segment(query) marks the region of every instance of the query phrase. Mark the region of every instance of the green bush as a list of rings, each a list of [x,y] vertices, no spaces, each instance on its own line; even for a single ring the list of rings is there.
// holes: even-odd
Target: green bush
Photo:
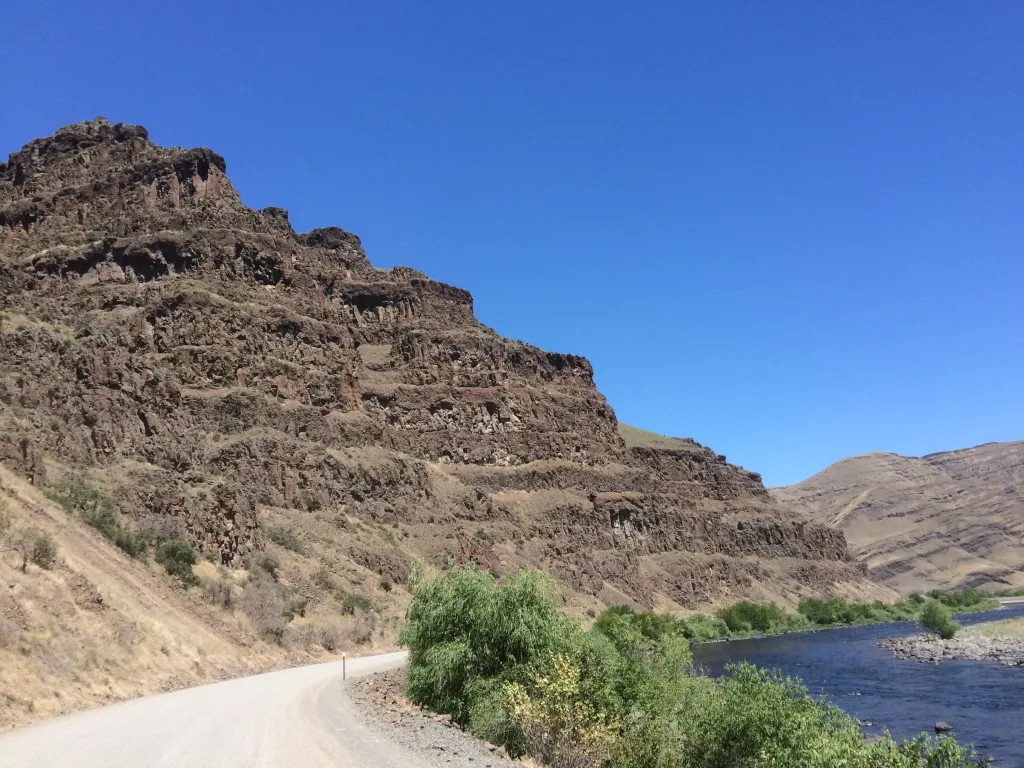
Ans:
[[[876,744],[865,744],[858,722],[827,702],[811,697],[800,682],[741,663],[720,679],[709,679],[694,670],[685,634],[696,624],[718,622],[727,633],[726,619],[681,619],[616,607],[604,611],[587,632],[559,612],[552,582],[540,573],[520,573],[501,583],[473,566],[446,572],[430,580],[412,579],[413,600],[399,641],[409,648],[407,686],[411,699],[437,712],[448,713],[477,736],[505,746],[512,755],[528,754],[552,767],[659,768],[963,768],[977,764],[974,755],[951,739],[920,737],[900,747],[887,734]],[[792,626],[807,619],[743,607],[727,614],[739,626]]]
[[[166,571],[187,586],[199,585],[200,581],[193,571],[197,558],[195,551],[187,542],[180,540],[171,540],[161,544],[156,553],[155,558],[157,563],[163,565]]]
[[[36,565],[46,570],[52,569],[56,562],[58,551],[57,544],[51,535],[46,532],[40,532],[34,536],[30,554],[30,560]]]
[[[357,611],[370,612],[373,610],[372,602],[364,596],[352,593],[346,593],[341,600],[341,613],[347,615],[355,615]]]
[[[963,613],[998,609],[999,605],[997,600],[981,590],[974,588],[968,588],[963,590],[951,592],[944,592],[940,590],[933,590],[928,596],[939,601],[956,613]]]
[[[773,604],[767,605],[759,604],[744,600],[719,610],[716,615],[723,620],[732,633],[757,632],[768,632],[786,625],[784,611]]]
[[[495,683],[529,681],[534,664],[542,665],[557,653],[567,651],[572,633],[571,622],[557,610],[553,596],[553,582],[538,572],[520,572],[500,587],[490,574],[471,567],[451,570],[414,586],[414,597],[398,642],[408,648],[407,685],[411,700],[437,712],[449,714],[461,724],[469,724],[473,701],[489,690],[493,696]]]
[[[919,622],[921,626],[937,634],[944,639],[952,639],[962,627],[959,623],[953,621],[950,609],[942,602],[936,599],[932,599],[925,603],[921,611]]]

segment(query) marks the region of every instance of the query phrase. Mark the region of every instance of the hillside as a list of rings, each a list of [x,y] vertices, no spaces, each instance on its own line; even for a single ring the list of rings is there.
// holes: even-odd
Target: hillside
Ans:
[[[543,567],[569,587],[577,611],[615,601],[673,609],[694,608],[743,595],[793,600],[797,595],[870,590],[863,567],[850,558],[843,534],[776,504],[757,476],[693,441],[669,439],[627,429],[624,440],[614,413],[596,387],[589,361],[502,338],[474,318],[471,295],[406,267],[373,268],[356,236],[334,227],[296,234],[282,208],[249,209],[231,184],[223,157],[208,149],[163,148],[150,141],[146,129],[96,119],[31,142],[0,168],[0,461],[41,489],[107,499],[133,526],[174,531],[219,565],[238,570],[267,548],[282,558],[289,582],[316,607],[347,593],[399,612],[408,596],[403,587],[416,557],[437,565],[474,560],[498,574],[525,567]]]
[[[854,554],[867,562],[874,578],[902,592],[935,588],[990,586],[995,588],[1024,587],[1024,442],[990,444],[915,458],[885,453],[875,453],[844,459],[797,485],[771,489],[776,499],[844,532]]]
[[[5,549],[12,530],[48,534],[56,544],[56,561],[44,569],[30,561],[22,572],[18,556],[8,550],[0,560],[0,730],[57,714],[127,698],[264,670],[276,666],[316,660],[325,654],[319,644],[291,643],[288,648],[256,638],[248,619],[241,612],[217,609],[170,583],[161,573],[120,551],[87,526],[70,518],[22,480],[0,467],[0,522],[9,530],[0,532],[0,549]],[[205,563],[198,571],[208,576],[216,574],[215,567]]]

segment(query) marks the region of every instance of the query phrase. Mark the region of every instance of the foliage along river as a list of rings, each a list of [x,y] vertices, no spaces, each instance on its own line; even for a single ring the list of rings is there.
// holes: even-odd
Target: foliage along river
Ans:
[[[877,645],[883,638],[920,633],[914,622],[895,623],[694,645],[695,663],[713,675],[721,675],[726,664],[746,660],[760,667],[777,669],[786,675],[800,678],[813,695],[824,695],[854,717],[879,723],[878,727],[865,727],[865,733],[880,733],[885,727],[899,741],[924,731],[931,735],[938,720],[951,724],[959,743],[973,743],[980,756],[991,757],[998,768],[1024,768],[1024,667],[1012,668],[979,661],[943,661],[937,664],[902,660]],[[957,617],[964,625],[1024,616],[1024,605],[1018,603],[1003,610]]]

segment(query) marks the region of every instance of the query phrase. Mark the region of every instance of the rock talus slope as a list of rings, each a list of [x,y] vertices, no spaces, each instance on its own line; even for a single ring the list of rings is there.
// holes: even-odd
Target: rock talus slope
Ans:
[[[900,591],[991,585],[996,588],[1024,587],[1024,441],[990,444],[915,458],[887,453],[874,453],[842,460],[797,485],[771,490],[776,499],[844,532],[854,553],[868,563],[875,578]]]
[[[865,569],[850,558],[842,532],[783,508],[770,497],[759,478],[690,440],[649,439],[635,430],[622,435],[613,410],[596,389],[589,361],[502,338],[475,320],[471,295],[408,268],[374,269],[355,235],[333,227],[296,234],[282,208],[248,209],[228,179],[224,159],[208,149],[163,148],[151,142],[145,129],[96,119],[31,142],[0,166],[0,460],[41,486],[69,470],[85,470],[131,514],[174,518],[198,547],[232,565],[265,545],[262,519],[269,514],[309,514],[334,525],[336,554],[399,584],[416,556],[435,562],[475,560],[499,573],[527,566],[544,567],[579,594],[597,600],[690,607],[735,595],[806,588],[823,593],[866,585]],[[358,544],[353,525],[395,530],[375,547]]]

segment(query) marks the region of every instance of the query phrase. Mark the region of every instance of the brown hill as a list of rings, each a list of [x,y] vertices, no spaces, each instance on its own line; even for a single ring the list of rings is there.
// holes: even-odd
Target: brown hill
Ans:
[[[854,553],[868,563],[873,577],[904,593],[914,590],[989,585],[1002,588],[1024,586],[1024,442],[990,443],[967,449],[933,454],[917,458],[885,453],[874,453],[841,460],[811,478],[793,486],[772,489],[772,494],[780,501],[844,532]]]
[[[758,477],[692,441],[667,439],[621,428],[594,382],[589,361],[502,338],[474,319],[471,295],[407,268],[375,269],[355,236],[334,227],[296,234],[282,208],[247,209],[225,174],[226,161],[210,149],[167,149],[153,144],[144,129],[97,119],[31,142],[0,168],[0,459],[38,485],[61,485],[73,470],[137,521],[181,531],[205,556],[240,567],[252,553],[284,543],[290,581],[316,604],[330,578],[379,602],[399,602],[414,557],[435,563],[474,560],[499,573],[528,566],[545,568],[573,590],[581,607],[610,601],[691,608],[735,595],[774,596],[871,588],[847,551],[843,534],[775,504]]]

